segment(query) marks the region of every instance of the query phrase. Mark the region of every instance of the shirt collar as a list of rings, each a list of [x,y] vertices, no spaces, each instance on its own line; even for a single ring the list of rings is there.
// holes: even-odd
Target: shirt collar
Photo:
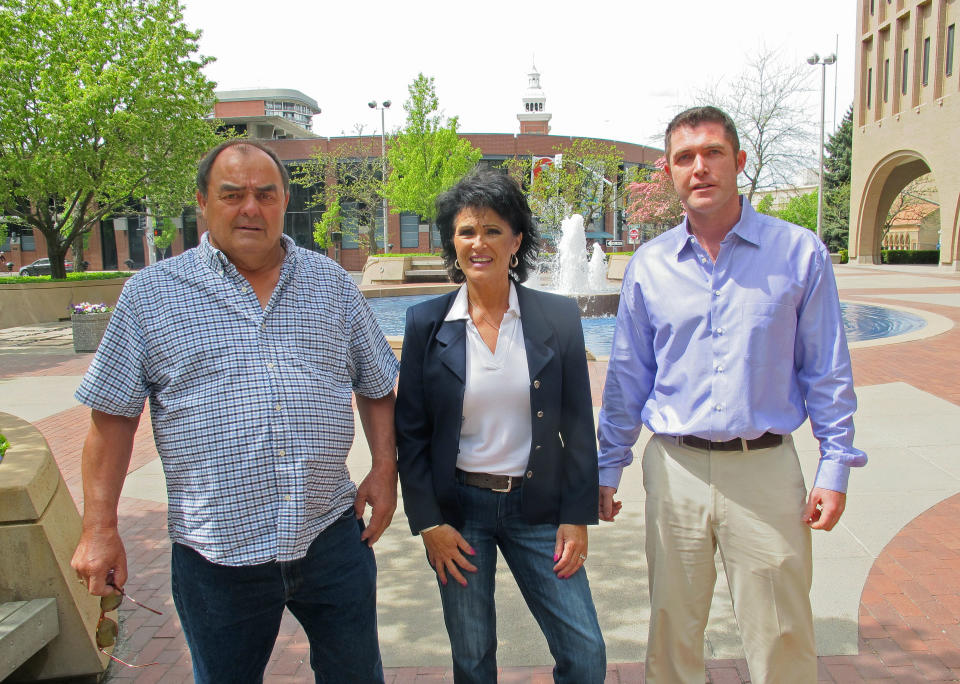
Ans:
[[[218,272],[232,265],[227,256],[219,249],[212,245],[209,238],[209,231],[205,231],[201,237],[198,246],[198,254],[201,261],[214,271]],[[281,239],[285,250],[284,265],[284,269],[296,261],[296,245],[292,238],[285,234],[281,234]]]
[[[729,234],[733,234],[745,241],[757,246],[761,245],[762,222],[750,203],[744,196],[740,195],[741,212],[739,220],[731,229]],[[675,252],[679,258],[685,248],[695,239],[689,228],[689,219],[685,218],[677,233]]]
[[[452,305],[444,319],[445,321],[464,320],[469,319],[469,306],[466,282],[459,289]],[[505,315],[512,315],[519,319],[520,315],[519,303],[514,282],[510,280],[509,285],[508,304],[508,308]]]

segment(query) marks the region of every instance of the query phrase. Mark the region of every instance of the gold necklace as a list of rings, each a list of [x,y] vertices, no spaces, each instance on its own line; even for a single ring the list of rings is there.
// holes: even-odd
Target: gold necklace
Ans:
[[[471,306],[473,310],[477,312],[483,322],[485,322],[491,327],[498,331],[500,328],[500,324],[496,324],[489,320],[475,303],[468,296],[468,301]]]

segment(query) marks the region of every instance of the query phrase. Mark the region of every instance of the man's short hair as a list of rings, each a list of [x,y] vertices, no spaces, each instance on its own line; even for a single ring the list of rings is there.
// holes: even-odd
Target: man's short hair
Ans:
[[[670,161],[671,134],[678,128],[685,127],[694,128],[705,123],[716,123],[723,126],[727,140],[732,144],[734,155],[738,154],[740,150],[740,145],[735,123],[728,114],[714,106],[700,106],[685,110],[676,115],[667,127],[665,135],[665,154],[668,165]]]
[[[208,195],[209,174],[213,164],[221,152],[228,148],[239,147],[239,151],[246,153],[250,147],[255,148],[267,154],[276,165],[281,176],[285,195],[289,195],[289,172],[276,153],[262,142],[247,138],[232,138],[221,143],[209,151],[199,163],[196,181],[198,191],[205,199]]]

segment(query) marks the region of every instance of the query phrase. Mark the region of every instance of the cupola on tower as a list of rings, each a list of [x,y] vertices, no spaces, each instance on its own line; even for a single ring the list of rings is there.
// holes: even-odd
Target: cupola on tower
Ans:
[[[528,87],[523,98],[522,111],[516,115],[520,123],[520,134],[538,134],[547,135],[550,131],[549,122],[553,115],[546,111],[545,96],[540,84],[540,75],[534,64],[532,69],[528,76]]]

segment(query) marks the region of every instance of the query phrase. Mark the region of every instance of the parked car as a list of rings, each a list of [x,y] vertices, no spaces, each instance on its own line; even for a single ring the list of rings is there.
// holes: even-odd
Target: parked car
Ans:
[[[19,275],[24,276],[30,276],[51,275],[51,266],[49,258],[42,258],[22,267],[19,271]],[[67,272],[73,271],[73,263],[69,261],[65,261],[65,267]]]

